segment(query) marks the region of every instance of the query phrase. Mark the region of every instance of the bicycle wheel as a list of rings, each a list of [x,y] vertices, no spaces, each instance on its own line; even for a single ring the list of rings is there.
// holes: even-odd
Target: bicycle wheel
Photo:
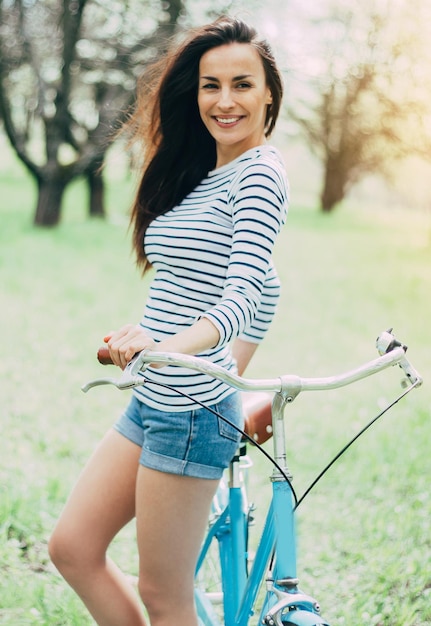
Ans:
[[[217,541],[213,540],[202,565],[196,575],[195,582],[195,587],[204,594],[215,608],[217,614],[222,617],[223,596],[222,587],[220,562],[219,558]]]

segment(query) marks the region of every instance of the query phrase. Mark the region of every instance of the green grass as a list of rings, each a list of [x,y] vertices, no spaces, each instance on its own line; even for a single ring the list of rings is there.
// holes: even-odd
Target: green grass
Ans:
[[[336,626],[424,626],[431,623],[431,569],[429,424],[431,363],[431,332],[430,328],[431,258],[430,226],[428,216],[365,210],[345,205],[331,217],[294,205],[275,254],[284,289],[278,317],[248,374],[261,377],[290,372],[305,375],[331,375],[375,356],[374,340],[378,332],[392,325],[409,347],[410,358],[426,378],[423,388],[412,393],[389,413],[346,454],[298,509],[299,539],[299,570],[302,587],[319,598],[326,617]],[[50,530],[85,459],[125,403],[125,395],[112,388],[99,388],[84,396],[79,385],[102,374],[94,356],[104,332],[140,317],[147,287],[137,275],[129,250],[126,211],[131,185],[114,178],[108,194],[109,221],[86,221],[84,191],[78,183],[68,192],[63,222],[58,229],[44,230],[32,228],[33,188],[18,170],[0,174],[0,261],[2,352],[0,367],[2,406],[2,434],[0,445],[0,623],[8,626],[92,624],[80,603],[48,562],[46,546]],[[295,477],[294,484],[299,496],[326,463],[399,389],[400,372],[394,369],[335,393],[301,395],[287,412],[289,462]],[[132,526],[113,545],[113,555],[128,572],[135,575],[137,565]],[[255,467],[252,482],[260,518],[268,496],[266,479],[272,468],[252,450]]]

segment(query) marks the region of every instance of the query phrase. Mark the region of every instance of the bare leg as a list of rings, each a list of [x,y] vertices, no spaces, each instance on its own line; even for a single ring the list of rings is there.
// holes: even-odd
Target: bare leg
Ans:
[[[167,474],[140,467],[138,472],[136,510],[140,567],[139,591],[150,616],[151,626],[197,626],[197,619],[194,606],[193,585],[195,566],[207,523],[211,501],[218,484],[218,480],[207,480]]]
[[[125,577],[106,555],[107,548],[118,531],[135,516],[135,505],[136,478],[139,464],[140,448],[112,429],[107,434],[90,459],[72,492],[50,540],[50,553],[52,560],[64,577],[79,595],[96,621],[101,626],[144,626],[145,622],[138,596]]]

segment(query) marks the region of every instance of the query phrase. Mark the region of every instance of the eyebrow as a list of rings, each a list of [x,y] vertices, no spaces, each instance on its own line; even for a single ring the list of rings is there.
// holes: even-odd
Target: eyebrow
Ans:
[[[254,76],[251,74],[245,74],[243,75],[236,76],[231,80],[236,81],[243,80],[248,78],[252,78]],[[207,80],[214,81],[218,82],[220,80],[216,77],[214,77],[205,75],[200,77],[201,81],[202,79]]]

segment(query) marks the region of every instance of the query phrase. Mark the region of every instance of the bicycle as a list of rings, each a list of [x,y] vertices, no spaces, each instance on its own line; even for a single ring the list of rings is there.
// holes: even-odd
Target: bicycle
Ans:
[[[383,414],[410,391],[423,383],[422,378],[406,357],[407,347],[396,339],[391,329],[380,334],[376,342],[378,357],[354,369],[336,376],[320,378],[304,378],[294,375],[286,375],[273,379],[246,379],[227,372],[222,368],[198,357],[169,353],[143,351],[137,354],[126,367],[119,379],[102,378],[83,385],[84,392],[97,385],[112,384],[121,389],[129,389],[145,383],[142,376],[150,363],[178,365],[200,371],[219,378],[240,391],[270,392],[274,394],[271,404],[262,401],[249,415],[242,438],[260,447],[260,443],[272,436],[274,454],[273,458],[272,497],[253,561],[249,565],[247,540],[253,512],[248,504],[244,474],[245,449],[243,443],[229,466],[229,484],[223,478],[214,500],[206,537],[203,543],[196,570],[195,600],[201,626],[248,626],[253,615],[258,614],[257,623],[269,626],[330,626],[321,615],[318,601],[300,590],[297,572],[295,526],[295,512],[299,504],[329,468],[353,442]],[[336,389],[375,374],[395,364],[400,366],[406,377],[406,389],[359,433],[326,467],[299,500],[291,484],[291,475],[287,465],[284,425],[284,409],[303,391]],[[200,576],[214,541],[218,546],[222,590],[220,594],[213,594],[206,589],[207,580]],[[262,582],[267,586],[260,610],[255,607]],[[109,363],[109,354],[106,349],[100,349],[98,356],[102,363]],[[222,603],[222,617],[216,612],[217,601]]]

